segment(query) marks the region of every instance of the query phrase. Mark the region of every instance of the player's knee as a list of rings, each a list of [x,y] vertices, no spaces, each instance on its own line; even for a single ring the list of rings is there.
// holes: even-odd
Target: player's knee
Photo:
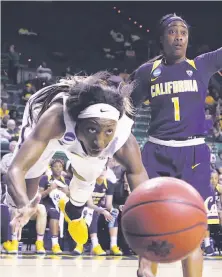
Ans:
[[[38,204],[37,209],[37,215],[40,215],[46,217],[47,215],[45,206],[42,204]]]
[[[58,211],[54,208],[51,208],[48,212],[48,217],[51,219],[55,220],[59,220],[60,215]]]
[[[118,209],[114,209],[111,211],[111,215],[112,215],[114,219],[114,223],[112,227],[118,227],[118,220],[119,210]]]
[[[78,207],[74,205],[69,201],[68,201],[65,208],[65,211],[68,216],[71,220],[73,220],[81,218],[83,210],[85,206],[84,205],[79,207]]]

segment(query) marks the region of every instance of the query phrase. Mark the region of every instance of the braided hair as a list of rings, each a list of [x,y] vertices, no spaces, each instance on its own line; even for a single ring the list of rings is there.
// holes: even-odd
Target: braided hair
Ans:
[[[133,107],[130,101],[130,95],[134,87],[134,83],[128,84],[124,84],[118,87],[110,83],[111,74],[105,71],[99,72],[90,76],[74,76],[68,79],[63,79],[58,83],[44,88],[31,97],[29,101],[29,112],[30,124],[37,122],[41,116],[53,103],[58,102],[62,103],[63,97],[64,94],[68,96],[66,104],[67,110],[71,118],[75,121],[77,121],[79,113],[89,106],[94,104],[103,103],[108,104],[116,108],[120,113],[120,117],[125,113],[129,115],[134,113]],[[39,109],[38,115],[34,119],[34,110]]]

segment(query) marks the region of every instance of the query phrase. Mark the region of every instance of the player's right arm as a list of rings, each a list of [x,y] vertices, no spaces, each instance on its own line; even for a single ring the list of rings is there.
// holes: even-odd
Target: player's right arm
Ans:
[[[53,139],[60,138],[63,134],[65,129],[64,125],[63,116],[63,109],[60,104],[56,104],[51,107],[42,115],[37,124],[35,128],[30,135],[25,141],[19,150],[12,163],[8,171],[7,176],[7,181],[9,192],[13,200],[18,208],[22,208],[30,202],[27,195],[26,190],[25,176],[29,169],[35,164],[42,154],[47,146],[50,140]]]
[[[149,78],[151,69],[151,65],[147,63],[138,68],[131,76],[130,79],[135,82],[135,86],[131,95],[131,98],[134,106],[137,107],[141,105],[145,100],[149,99],[148,91],[149,91],[150,80]]]

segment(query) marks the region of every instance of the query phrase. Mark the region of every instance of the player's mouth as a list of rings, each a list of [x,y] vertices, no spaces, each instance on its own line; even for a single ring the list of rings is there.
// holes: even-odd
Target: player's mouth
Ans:
[[[88,151],[87,151],[90,156],[98,156],[102,151],[102,149],[96,149],[90,148],[92,149],[88,149]]]
[[[180,50],[184,47],[180,44],[175,44],[174,47],[176,50]]]

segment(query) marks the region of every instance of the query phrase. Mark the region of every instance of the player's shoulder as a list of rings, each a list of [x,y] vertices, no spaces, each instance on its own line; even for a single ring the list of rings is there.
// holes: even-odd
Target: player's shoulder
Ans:
[[[64,104],[59,103],[54,103],[40,116],[39,123],[40,125],[45,128],[46,125],[50,126],[54,126],[55,134],[59,136],[65,132],[64,112],[63,105]]]
[[[151,71],[153,67],[154,61],[152,62],[153,61],[148,61],[138,67],[136,71],[137,75],[139,73],[144,73],[151,72]]]

